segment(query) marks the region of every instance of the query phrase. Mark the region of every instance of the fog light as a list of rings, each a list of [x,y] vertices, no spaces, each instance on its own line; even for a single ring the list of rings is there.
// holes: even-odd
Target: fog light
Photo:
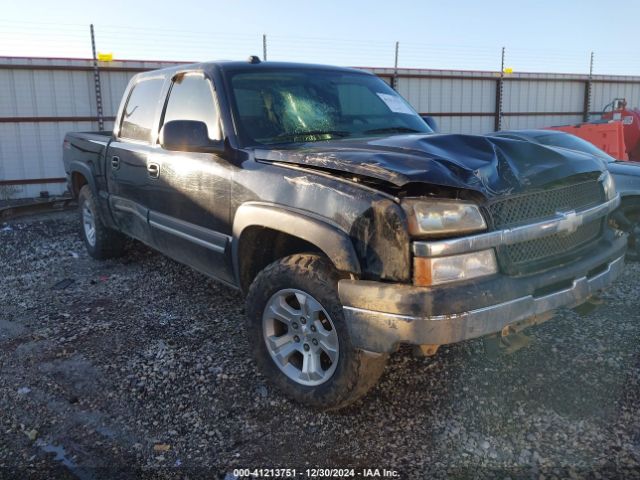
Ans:
[[[414,257],[414,284],[418,286],[428,286],[470,279],[495,274],[498,270],[494,250],[491,249],[483,251],[460,255],[434,258],[418,257]]]

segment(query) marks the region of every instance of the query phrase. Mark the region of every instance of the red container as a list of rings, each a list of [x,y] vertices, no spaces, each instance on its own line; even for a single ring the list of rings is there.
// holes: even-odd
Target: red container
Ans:
[[[602,118],[606,120],[612,120],[622,123],[624,132],[624,140],[626,147],[626,152],[629,160],[640,161],[640,110],[636,109],[626,109],[626,101],[620,99],[619,103],[616,103],[617,108],[612,111],[603,112]]]
[[[562,131],[579,137],[591,143],[618,160],[629,160],[625,141],[624,126],[621,121],[610,121],[606,123],[585,123],[574,125],[548,127],[548,129]]]

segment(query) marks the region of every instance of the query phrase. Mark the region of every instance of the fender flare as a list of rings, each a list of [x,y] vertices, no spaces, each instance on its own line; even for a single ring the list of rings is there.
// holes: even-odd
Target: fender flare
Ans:
[[[253,202],[248,202],[237,208],[233,224],[233,234],[231,248],[234,273],[236,280],[240,285],[240,273],[239,244],[243,231],[248,227],[257,226],[272,229],[299,238],[316,246],[330,259],[338,270],[355,274],[360,274],[360,264],[354,246],[348,235],[337,227],[319,218],[316,218],[307,212],[298,211],[281,205]]]
[[[86,180],[95,198],[98,198],[98,190],[95,182],[94,173],[88,165],[84,163],[77,161],[72,161],[69,165],[69,186],[71,191],[73,192],[73,174],[78,173],[82,175]]]
[[[97,202],[97,205],[102,219],[109,228],[118,229],[117,225],[114,220],[109,205],[107,192],[103,191],[103,195],[101,195],[96,183],[95,175],[91,167],[91,166],[79,161],[72,161],[69,163],[68,184],[69,190],[73,192],[73,173],[80,173],[86,180],[93,195]]]

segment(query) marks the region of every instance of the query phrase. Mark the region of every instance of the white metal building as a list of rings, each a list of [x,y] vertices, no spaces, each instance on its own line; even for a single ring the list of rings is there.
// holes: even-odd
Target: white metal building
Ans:
[[[410,69],[371,69],[391,84],[421,113],[435,116],[442,133],[488,133],[500,127],[504,129],[534,128],[580,122],[588,115],[595,115],[614,98],[625,97],[632,108],[640,105],[640,77],[622,76],[595,76],[590,79],[587,75],[522,73],[501,77],[498,72]],[[62,163],[62,141],[66,131],[89,131],[98,129],[93,65],[91,60],[69,59],[0,57],[0,196],[35,197],[45,190],[51,195],[62,194],[66,188]],[[121,96],[131,76],[138,72],[175,65],[169,62],[115,61],[100,65],[105,130],[111,129]]]

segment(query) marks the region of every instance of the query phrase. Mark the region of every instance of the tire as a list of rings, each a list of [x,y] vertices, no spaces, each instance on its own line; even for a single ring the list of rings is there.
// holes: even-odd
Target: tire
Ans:
[[[96,259],[102,260],[122,256],[124,252],[126,237],[120,233],[105,226],[100,216],[95,197],[88,185],[84,185],[81,189],[78,197],[80,224],[80,235],[90,256]],[[93,224],[93,230],[89,227]]]
[[[388,355],[361,351],[352,346],[337,293],[338,273],[327,259],[316,254],[296,254],[276,261],[260,272],[250,286],[246,301],[247,325],[249,344],[258,368],[288,396],[303,404],[325,410],[334,410],[348,406],[363,396],[376,384],[384,369]],[[285,312],[291,321],[287,322],[271,312]],[[285,342],[279,351],[273,346],[279,341]],[[303,319],[305,312],[302,301],[307,307],[307,320]],[[287,356],[276,353],[286,350]]]
[[[633,226],[633,230],[630,232],[628,241],[627,260],[630,261],[636,262],[640,261],[640,212],[634,212],[626,215]]]

